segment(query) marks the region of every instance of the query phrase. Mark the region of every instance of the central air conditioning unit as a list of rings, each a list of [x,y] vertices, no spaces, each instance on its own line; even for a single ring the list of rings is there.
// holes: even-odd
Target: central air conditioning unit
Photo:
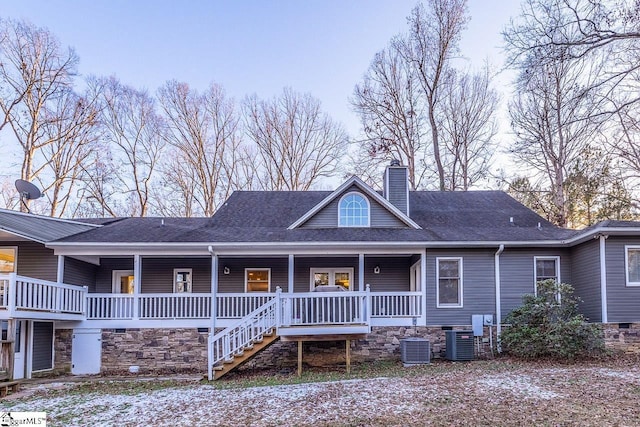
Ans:
[[[401,359],[403,364],[426,364],[430,363],[430,354],[431,356],[430,343],[428,340],[421,338],[408,338],[400,340]]]
[[[474,350],[474,335],[473,331],[467,330],[447,330],[446,333],[446,351],[445,356],[447,360],[456,361],[467,361],[475,359]]]

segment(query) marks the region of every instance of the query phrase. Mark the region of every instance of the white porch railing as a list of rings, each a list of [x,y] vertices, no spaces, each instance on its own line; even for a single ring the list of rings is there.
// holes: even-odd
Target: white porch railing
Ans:
[[[14,314],[21,311],[44,312],[79,315],[84,315],[86,311],[86,302],[87,288],[16,275],[17,274],[0,275],[0,289],[1,295],[0,299],[1,307]]]
[[[211,317],[211,294],[201,293],[203,294],[142,294],[135,296],[139,301],[139,319],[207,319]]]
[[[268,302],[233,325],[216,334],[211,333],[209,336],[208,355],[209,365],[209,378],[212,379],[212,367],[221,362],[232,359],[234,355],[241,353],[245,348],[261,338],[266,334],[272,331],[277,326],[276,315],[276,298]]]
[[[103,294],[93,293],[87,294],[87,319],[91,319],[95,320],[102,319],[110,319],[115,320],[130,319],[134,319],[134,296],[129,294],[115,294],[107,293]]]
[[[231,319],[242,318],[265,304],[275,298],[276,294],[274,293],[262,293],[258,294],[254,293],[219,293],[217,296],[217,319]]]
[[[371,317],[381,318],[386,317],[392,318],[395,317],[420,317],[422,314],[422,294],[419,292],[371,292]]]
[[[283,293],[277,295],[280,317],[279,326],[295,326],[339,324],[343,325],[354,324],[366,324],[369,320],[368,300],[371,292],[329,292],[311,293]]]

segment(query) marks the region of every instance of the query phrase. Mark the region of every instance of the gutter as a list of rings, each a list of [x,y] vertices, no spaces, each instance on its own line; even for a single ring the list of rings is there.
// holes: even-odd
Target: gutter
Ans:
[[[505,248],[505,244],[500,244],[498,249],[494,255],[495,277],[495,287],[496,309],[496,336],[497,348],[499,354],[501,351],[500,341],[499,340],[501,332],[501,292],[500,269],[500,256]]]

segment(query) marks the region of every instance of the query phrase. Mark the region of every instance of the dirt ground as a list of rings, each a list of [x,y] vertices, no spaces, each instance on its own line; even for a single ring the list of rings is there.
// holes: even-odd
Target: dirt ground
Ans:
[[[79,382],[51,381],[26,385],[22,392],[0,403],[3,411],[46,411],[49,426],[143,426],[396,426],[421,425],[464,426],[552,426],[577,425],[581,426],[640,425],[640,367],[636,360],[613,360],[569,365],[552,363],[527,363],[500,360],[463,363],[439,362],[427,366],[406,368],[399,364],[356,367],[350,376],[342,372],[307,372],[300,381],[293,373],[261,372],[236,375],[229,380],[207,383],[193,377],[165,379],[91,379]]]

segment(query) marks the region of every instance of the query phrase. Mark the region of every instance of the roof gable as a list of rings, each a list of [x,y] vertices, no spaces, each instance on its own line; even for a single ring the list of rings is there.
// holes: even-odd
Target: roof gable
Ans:
[[[360,179],[354,175],[334,191],[329,194],[288,227],[288,231],[301,227],[328,206],[348,192],[352,191],[357,188],[369,198],[370,202],[373,202],[382,207],[383,211],[385,211],[409,228],[416,229],[420,229],[420,226]],[[336,229],[338,226],[336,216]]]

